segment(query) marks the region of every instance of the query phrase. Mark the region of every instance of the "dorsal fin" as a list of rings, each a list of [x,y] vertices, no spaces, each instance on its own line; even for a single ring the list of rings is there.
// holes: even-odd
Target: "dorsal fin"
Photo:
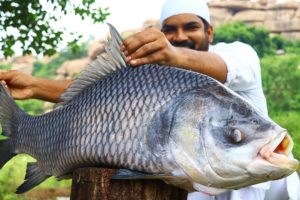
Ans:
[[[108,43],[104,46],[106,54],[105,55],[101,55],[95,60],[90,63],[80,74],[73,82],[70,86],[66,91],[66,92],[62,94],[60,98],[64,101],[63,104],[70,100],[83,90],[83,89],[109,74],[119,69],[123,68],[127,66],[125,60],[124,56],[120,50],[120,46],[122,42],[122,38],[116,29],[112,25],[108,23],[109,28],[111,37],[108,41]]]

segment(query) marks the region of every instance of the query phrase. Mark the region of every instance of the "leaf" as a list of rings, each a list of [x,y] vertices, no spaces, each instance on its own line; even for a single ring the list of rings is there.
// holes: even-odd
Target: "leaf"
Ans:
[[[1,35],[0,45],[2,48],[4,56],[14,56],[13,46],[19,41],[23,44],[22,48],[23,54],[32,53],[40,53],[46,55],[51,55],[62,41],[64,36],[70,34],[68,30],[59,30],[52,26],[53,22],[58,21],[62,15],[66,15],[70,13],[74,13],[82,18],[82,20],[90,18],[95,22],[103,22],[109,14],[106,12],[101,12],[97,9],[94,9],[96,4],[96,0],[69,1],[65,0],[49,0],[45,1],[50,5],[46,7],[41,4],[40,1],[30,0],[23,1],[17,0],[12,0],[8,1],[1,1],[0,6],[0,31],[6,33],[6,34]],[[14,28],[20,32],[21,36],[19,37],[12,37],[7,32],[7,28]],[[76,50],[77,46],[73,41],[72,44],[72,49]],[[49,8],[53,8],[54,10],[49,10]]]

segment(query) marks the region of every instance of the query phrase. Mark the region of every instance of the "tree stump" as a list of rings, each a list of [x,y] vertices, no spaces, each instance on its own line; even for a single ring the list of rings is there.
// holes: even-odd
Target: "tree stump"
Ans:
[[[187,191],[177,188],[171,185],[166,184],[160,180],[110,180],[110,177],[116,173],[116,170],[112,169],[90,168],[82,168],[74,171],[73,176],[72,186],[71,193],[71,200],[187,200]]]

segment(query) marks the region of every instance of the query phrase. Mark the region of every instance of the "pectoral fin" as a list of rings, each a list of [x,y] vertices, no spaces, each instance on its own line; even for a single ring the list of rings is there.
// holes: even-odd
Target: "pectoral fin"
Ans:
[[[162,179],[163,175],[161,174],[150,174],[137,171],[134,171],[125,169],[122,169],[118,170],[117,174],[111,177],[111,179]]]

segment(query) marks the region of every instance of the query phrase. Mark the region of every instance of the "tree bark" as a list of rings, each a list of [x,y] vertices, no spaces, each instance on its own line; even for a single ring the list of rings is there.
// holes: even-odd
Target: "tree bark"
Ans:
[[[74,171],[73,175],[73,179],[71,193],[71,200],[187,200],[187,191],[177,188],[171,185],[166,184],[160,180],[110,180],[110,177],[116,173],[116,170],[112,169],[88,168],[82,168]]]

